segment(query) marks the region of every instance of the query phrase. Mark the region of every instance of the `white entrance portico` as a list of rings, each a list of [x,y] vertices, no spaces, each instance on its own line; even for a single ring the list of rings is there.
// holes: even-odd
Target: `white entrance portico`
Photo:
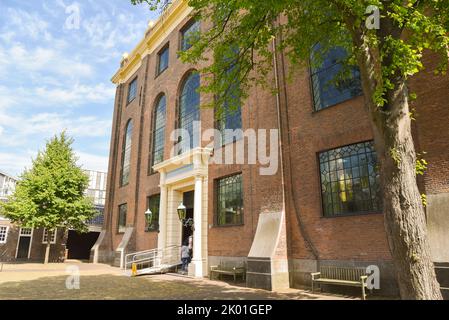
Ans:
[[[193,257],[192,262],[189,267],[189,275],[197,277],[203,277],[207,275],[207,241],[208,221],[207,217],[208,201],[208,165],[212,150],[207,148],[196,148],[158,164],[152,168],[160,173],[160,199],[159,222],[158,248],[161,249],[174,245],[181,245],[182,237],[182,225],[178,218],[177,209],[183,200],[183,194],[186,192],[194,191],[194,206]]]

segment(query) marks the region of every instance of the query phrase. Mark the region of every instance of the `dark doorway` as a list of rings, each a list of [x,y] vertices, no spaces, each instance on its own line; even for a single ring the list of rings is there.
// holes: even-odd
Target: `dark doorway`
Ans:
[[[86,260],[90,260],[90,251],[93,246],[97,240],[100,233],[98,232],[89,232],[84,234],[78,233],[73,230],[69,230],[67,242],[68,255],[68,259]]]
[[[194,191],[190,191],[192,192],[187,192],[183,194],[183,203],[185,206],[187,210],[186,211],[186,221],[191,218],[193,222],[194,212]],[[193,234],[192,227],[190,226],[183,226],[182,233],[182,241],[181,245],[185,243],[186,241],[188,244],[189,237],[194,235]]]
[[[31,242],[31,237],[25,237],[21,236],[20,238],[19,236],[19,242],[17,254],[17,259],[28,259],[28,255]]]

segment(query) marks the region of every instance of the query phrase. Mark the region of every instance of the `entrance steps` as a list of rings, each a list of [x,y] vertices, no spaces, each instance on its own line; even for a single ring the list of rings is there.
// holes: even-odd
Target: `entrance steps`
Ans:
[[[180,253],[180,246],[170,246],[160,249],[155,249],[133,253],[126,255],[125,258],[124,267],[125,275],[132,276],[166,273],[177,269],[181,262]]]

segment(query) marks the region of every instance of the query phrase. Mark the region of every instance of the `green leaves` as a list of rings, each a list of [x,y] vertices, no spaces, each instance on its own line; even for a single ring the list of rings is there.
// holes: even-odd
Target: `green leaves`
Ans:
[[[14,193],[9,202],[0,205],[0,209],[5,216],[13,221],[18,223],[24,227],[43,227],[52,230],[58,227],[67,227],[83,232],[86,228],[84,222],[94,216],[96,212],[90,199],[86,198],[84,193],[88,186],[89,178],[77,164],[75,155],[71,147],[73,140],[63,132],[60,136],[56,136],[47,142],[45,150],[38,153],[31,169],[23,173]]]

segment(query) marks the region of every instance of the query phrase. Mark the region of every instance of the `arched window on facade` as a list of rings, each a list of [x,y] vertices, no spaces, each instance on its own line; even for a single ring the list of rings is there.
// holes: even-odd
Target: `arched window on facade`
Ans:
[[[183,136],[180,140],[181,144],[178,150],[178,154],[185,152],[199,145],[199,138],[198,136],[199,132],[194,132],[194,122],[200,120],[200,95],[198,91],[200,84],[200,75],[193,71],[185,80],[182,86],[179,103],[178,122],[178,129],[182,129],[184,133]],[[188,137],[184,136],[188,133]],[[186,138],[189,138],[187,142]],[[184,138],[184,141],[181,139]]]
[[[122,157],[121,180],[121,186],[125,186],[129,183],[130,169],[131,152],[132,140],[132,135],[133,125],[132,120],[129,120],[126,127],[124,139],[124,142],[122,146]]]
[[[161,163],[164,159],[165,132],[166,120],[166,95],[161,95],[157,101],[153,115],[154,116],[153,120],[152,141],[151,169],[154,165]]]

